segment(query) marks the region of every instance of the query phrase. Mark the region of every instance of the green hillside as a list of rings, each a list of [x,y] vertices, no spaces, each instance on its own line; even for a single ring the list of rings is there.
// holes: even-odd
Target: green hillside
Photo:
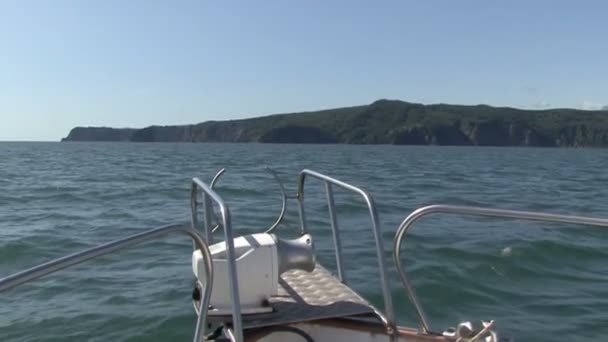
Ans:
[[[224,121],[210,121],[198,124],[177,126],[152,126],[140,129],[117,129],[86,127],[75,127],[63,141],[100,141],[167,142],[249,142],[272,143],[313,143],[445,145],[516,146],[548,146],[581,147],[585,146],[602,147],[608,146],[608,111],[588,111],[569,109],[527,110],[483,105],[471,106],[442,104],[426,105],[393,100],[380,100],[368,105],[333,109],[311,112],[273,115],[248,119]]]

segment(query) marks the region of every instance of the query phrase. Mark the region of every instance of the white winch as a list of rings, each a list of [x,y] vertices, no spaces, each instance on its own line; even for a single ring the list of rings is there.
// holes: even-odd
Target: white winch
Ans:
[[[268,312],[273,310],[268,304],[270,297],[278,295],[278,287],[279,277],[283,272],[294,269],[298,269],[310,272],[314,270],[316,262],[313,243],[310,235],[306,234],[297,239],[291,240],[280,239],[274,234],[261,233],[238,237],[234,239],[234,244],[241,310],[242,314],[248,314]],[[210,302],[209,315],[226,315],[231,313],[232,307],[226,248],[225,242],[220,242],[208,247],[212,256],[214,273],[212,291]],[[192,261],[193,271],[196,278],[204,284],[206,284],[204,260],[200,249],[193,252]]]

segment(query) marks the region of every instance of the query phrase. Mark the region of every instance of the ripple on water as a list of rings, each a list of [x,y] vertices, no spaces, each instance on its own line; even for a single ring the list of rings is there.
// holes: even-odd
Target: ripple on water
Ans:
[[[394,232],[406,215],[419,206],[436,203],[478,205],[602,216],[608,211],[605,171],[608,163],[605,150],[511,149],[452,147],[266,145],[223,144],[1,143],[0,194],[0,275],[154,226],[176,222],[189,222],[189,180],[197,175],[208,182],[219,168],[227,168],[216,188],[231,207],[235,229],[243,233],[259,232],[273,223],[281,207],[276,184],[262,166],[269,164],[280,173],[289,194],[295,193],[299,169],[310,168],[361,186],[371,192],[377,201],[396,308],[401,323],[413,325],[413,313],[393,267],[391,251]],[[524,341],[554,341],[554,335],[569,341],[601,340],[605,334],[605,314],[608,310],[608,269],[605,262],[607,236],[603,230],[583,230],[569,226],[551,227],[514,221],[502,222],[442,215],[417,221],[404,246],[404,264],[435,329],[452,326],[463,320],[496,319],[500,328]],[[195,318],[189,299],[191,289],[190,242],[177,236],[95,260],[15,290],[0,298],[0,341],[105,341],[186,340],[191,338]],[[335,187],[334,192],[349,284],[377,305],[383,307],[373,237],[363,200]],[[336,269],[323,184],[311,179],[307,180],[306,215],[321,260],[331,269]],[[289,202],[287,225],[276,230],[281,236],[294,236],[298,224],[296,204]]]

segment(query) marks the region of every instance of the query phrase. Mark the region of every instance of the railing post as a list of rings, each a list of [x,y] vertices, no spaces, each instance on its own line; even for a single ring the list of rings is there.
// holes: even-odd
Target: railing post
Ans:
[[[368,206],[372,225],[378,258],[378,266],[386,313],[389,326],[392,329],[396,329],[395,318],[395,314],[392,299],[392,295],[388,278],[388,272],[386,269],[386,264],[384,256],[384,249],[383,238],[376,206],[374,201],[370,194],[360,189],[362,197],[363,196]],[[391,339],[394,340],[396,331],[392,331]]]
[[[378,314],[388,328],[391,335],[391,341],[396,339],[395,320],[395,315],[394,310],[386,266],[384,251],[382,234],[378,217],[376,206],[371,195],[365,191],[357,187],[308,169],[305,169],[300,172],[298,183],[298,197],[301,228],[304,234],[306,231],[306,224],[304,208],[304,187],[305,179],[307,175],[325,182],[328,196],[328,202],[330,209],[330,218],[334,215],[332,222],[332,231],[337,233],[337,223],[335,220],[335,213],[331,212],[334,207],[332,189],[327,186],[334,185],[360,195],[365,201],[369,210],[376,247],[378,262],[378,266],[386,313],[386,317],[380,313]],[[335,241],[339,241],[339,234],[334,236]],[[338,266],[342,264],[341,260],[337,258]],[[341,248],[338,244],[336,251],[338,256],[338,249]]]
[[[407,277],[401,261],[401,246],[408,232],[416,221],[425,216],[437,213],[484,217],[510,219],[544,222],[563,223],[594,226],[608,228],[608,219],[546,213],[526,211],[522,211],[468,206],[446,205],[430,205],[417,209],[408,215],[400,225],[397,230],[394,240],[393,253],[393,259],[399,275],[408,297],[415,309],[421,326],[424,332],[429,332],[430,328],[425,314],[421,305],[418,301],[414,290]]]
[[[230,215],[228,207],[222,204],[219,206],[222,213],[223,224],[228,264],[228,270],[231,280],[229,283],[231,292],[233,311],[233,326],[236,334],[235,339],[238,342],[244,342],[243,333],[241,311],[239,289],[236,264],[236,258],[234,248],[234,243],[230,219]]]
[[[306,222],[304,204],[304,188],[305,174],[301,174],[299,180],[297,198],[298,202],[298,206],[300,223],[300,230],[302,235],[307,233],[308,229],[307,230]]]
[[[342,283],[346,284],[346,281],[344,277],[344,273],[342,255],[342,248],[341,244],[340,235],[338,228],[337,218],[335,214],[335,207],[332,187],[331,183],[326,181],[325,184],[326,193],[328,204],[328,208],[330,221],[333,237],[334,246],[336,257],[338,277]]]
[[[197,186],[193,183],[191,186],[190,198],[191,210],[191,228],[196,231],[198,231],[199,227],[199,221],[197,216],[198,208],[198,195]],[[193,241],[193,250],[196,250],[196,245]]]
[[[213,214],[210,199],[217,204],[219,208],[222,222],[218,222],[218,226],[223,227],[226,247],[229,283],[232,302],[232,324],[234,328],[235,338],[236,342],[244,342],[243,335],[239,288],[233,237],[231,222],[230,212],[228,207],[220,196],[208,185],[201,181],[197,178],[193,178],[193,183],[203,191],[203,204],[205,208],[204,214],[205,216],[205,230],[210,239],[211,231],[211,215]],[[202,311],[207,308],[201,308]]]
[[[204,218],[205,238],[208,244],[212,244],[213,236],[212,237],[211,224],[212,226],[211,213],[212,207],[209,202],[207,194],[204,191],[202,194],[203,202],[204,214]]]

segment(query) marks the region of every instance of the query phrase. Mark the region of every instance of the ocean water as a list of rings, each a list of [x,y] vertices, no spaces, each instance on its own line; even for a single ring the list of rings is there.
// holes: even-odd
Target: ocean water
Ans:
[[[308,167],[370,190],[378,205],[397,316],[401,325],[417,326],[415,315],[396,274],[391,254],[395,229],[408,213],[421,206],[436,203],[476,205],[603,217],[608,215],[608,150],[578,149],[305,145],[69,143],[0,143],[0,277],[69,253],[161,225],[189,221],[189,189],[192,176],[209,181],[218,169],[227,168],[216,189],[232,209],[234,229],[239,233],[260,232],[274,222],[281,206],[276,184],[263,167],[271,165],[279,174],[293,194],[299,170]],[[608,229],[436,215],[417,222],[404,246],[404,264],[432,326],[437,332],[464,320],[495,319],[500,330],[520,341],[601,341],[608,333]],[[0,341],[184,341],[192,338],[195,317],[191,303],[192,279],[190,262],[191,242],[179,235],[100,258],[0,294]],[[364,206],[356,196],[336,190],[339,225],[342,233],[347,282],[380,308],[382,303],[373,238]],[[320,182],[307,181],[307,215],[320,258],[331,270],[334,266],[327,212]],[[287,222],[276,231],[280,236],[293,236],[297,226],[297,203],[289,202]]]

